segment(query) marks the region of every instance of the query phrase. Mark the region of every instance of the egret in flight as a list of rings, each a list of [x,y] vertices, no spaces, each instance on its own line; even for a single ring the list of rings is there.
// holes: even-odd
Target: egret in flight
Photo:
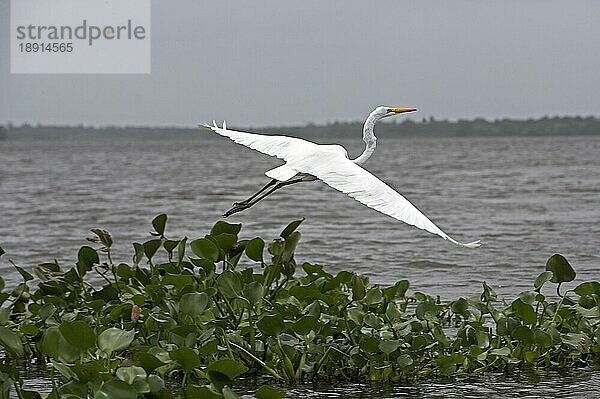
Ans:
[[[320,180],[331,187],[346,194],[367,206],[389,216],[437,235],[461,247],[474,248],[481,246],[480,240],[468,243],[461,243],[446,234],[405,198],[371,173],[361,167],[372,155],[376,146],[376,138],[374,134],[374,124],[381,119],[403,113],[415,111],[415,108],[397,108],[380,106],[370,113],[365,122],[363,130],[363,139],[366,144],[364,152],[355,159],[349,159],[347,151],[341,145],[320,145],[307,140],[286,136],[257,134],[227,129],[226,122],[220,128],[214,120],[212,125],[200,124],[199,127],[207,128],[238,143],[268,155],[278,157],[286,162],[282,165],[264,173],[273,180],[246,200],[234,203],[232,208],[222,216],[226,217],[249,208],[282,187],[302,182]]]

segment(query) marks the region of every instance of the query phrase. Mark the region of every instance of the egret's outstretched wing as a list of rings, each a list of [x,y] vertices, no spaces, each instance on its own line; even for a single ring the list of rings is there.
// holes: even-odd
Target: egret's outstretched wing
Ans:
[[[367,206],[389,216],[437,235],[459,246],[469,248],[475,248],[481,246],[480,241],[465,243],[458,242],[445,233],[404,197],[375,176],[347,158],[344,153],[339,152],[334,157],[330,151],[326,157],[313,156],[305,160],[299,160],[290,165],[295,169],[315,176],[331,187],[346,194]]]
[[[309,141],[294,137],[271,135],[265,135],[238,131],[227,129],[225,121],[223,127],[219,127],[214,120],[213,125],[201,124],[200,127],[211,129],[216,133],[223,136],[228,137],[235,142],[256,150],[262,153],[282,159],[287,161],[301,157],[307,153],[317,151],[319,145]]]
[[[366,170],[349,160],[343,147],[336,145],[320,145],[301,139],[284,136],[272,136],[227,130],[225,123],[222,129],[215,125],[201,125],[219,134],[230,138],[234,141],[269,155],[275,156],[286,161],[286,166],[298,172],[305,173],[315,176],[331,187],[348,195],[367,206],[401,221],[438,235],[461,247],[474,248],[480,246],[480,242],[461,243],[448,236],[403,196]]]

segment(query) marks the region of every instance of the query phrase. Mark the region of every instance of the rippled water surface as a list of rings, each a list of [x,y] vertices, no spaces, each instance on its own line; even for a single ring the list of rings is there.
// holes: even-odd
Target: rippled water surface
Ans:
[[[307,383],[287,390],[287,397],[297,399],[405,399],[428,398],[461,399],[544,398],[600,398],[600,374],[599,370],[578,369],[563,373],[552,372],[532,373],[511,376],[495,373],[490,373],[477,378],[461,378],[411,383],[377,384],[348,384],[342,385],[319,383]],[[238,392],[242,394],[255,382],[249,381]],[[252,395],[246,395],[242,399],[251,399]]]
[[[560,252],[573,262],[580,280],[600,277],[600,137],[550,137],[546,138],[384,139],[366,167],[406,196],[445,231],[460,240],[482,239],[485,245],[477,250],[460,249],[437,237],[384,216],[316,181],[287,187],[251,209],[230,217],[231,221],[244,223],[246,236],[275,237],[289,220],[305,217],[297,260],[321,263],[336,271],[346,267],[371,276],[373,282],[384,283],[408,277],[414,288],[451,297],[476,293],[484,279],[503,292],[515,293],[528,288],[550,254]],[[280,162],[228,141],[199,135],[197,139],[178,139],[175,134],[169,140],[0,141],[0,242],[12,260],[27,266],[54,259],[70,263],[92,227],[104,227],[115,237],[117,257],[129,261],[132,251],[129,243],[147,239],[152,217],[161,212],[168,213],[170,235],[203,235],[233,202],[247,197],[268,180],[262,173]],[[342,141],[351,155],[362,150],[361,140]],[[14,281],[5,260],[1,267],[10,283]]]
[[[372,282],[385,284],[401,279],[410,279],[412,288],[449,298],[477,294],[484,280],[506,296],[530,288],[533,280],[544,268],[545,260],[556,251],[565,255],[578,271],[577,281],[600,278],[600,137],[541,137],[532,138],[420,138],[380,139],[374,157],[364,166],[406,196],[447,233],[462,241],[482,239],[485,246],[475,250],[460,249],[437,237],[380,214],[316,181],[286,188],[248,211],[232,216],[230,221],[243,223],[245,236],[275,237],[290,220],[305,217],[297,260],[324,264],[330,270],[351,269],[370,276]],[[2,275],[10,286],[18,281],[6,257],[26,267],[54,259],[65,264],[73,262],[91,227],[102,227],[112,232],[115,242],[115,257],[128,262],[132,256],[131,242],[148,240],[152,216],[165,211],[169,216],[168,231],[173,238],[185,234],[193,238],[205,234],[232,202],[244,199],[268,181],[263,172],[279,164],[278,160],[254,152],[226,140],[200,135],[192,140],[175,135],[163,140],[92,139],[88,140],[38,141],[24,140],[0,141],[0,243],[7,253],[0,264]],[[456,387],[445,395],[443,386],[412,387],[406,392],[391,392],[389,397],[429,395],[476,397],[497,397]],[[361,140],[333,140],[344,144],[351,155],[361,153]],[[513,381],[505,395],[516,395]],[[597,372],[589,377],[598,384]],[[529,397],[526,388],[519,397]]]

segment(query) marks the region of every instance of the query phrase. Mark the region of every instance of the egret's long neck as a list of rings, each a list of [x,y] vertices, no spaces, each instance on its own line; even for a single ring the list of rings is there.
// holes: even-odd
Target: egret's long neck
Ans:
[[[366,148],[360,156],[353,160],[353,162],[359,165],[363,164],[370,158],[374,151],[376,147],[376,142],[377,140],[374,134],[374,126],[376,122],[381,118],[373,113],[371,113],[366,120],[363,129],[363,139],[366,144]]]

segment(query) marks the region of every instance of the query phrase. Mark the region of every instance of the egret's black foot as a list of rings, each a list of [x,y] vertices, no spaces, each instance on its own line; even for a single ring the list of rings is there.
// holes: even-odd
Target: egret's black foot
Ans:
[[[242,206],[247,204],[247,201],[241,201],[239,202],[234,202],[232,205],[233,207]]]
[[[235,213],[240,212],[250,207],[250,205],[246,203],[235,203],[233,207],[222,215],[225,218]]]

